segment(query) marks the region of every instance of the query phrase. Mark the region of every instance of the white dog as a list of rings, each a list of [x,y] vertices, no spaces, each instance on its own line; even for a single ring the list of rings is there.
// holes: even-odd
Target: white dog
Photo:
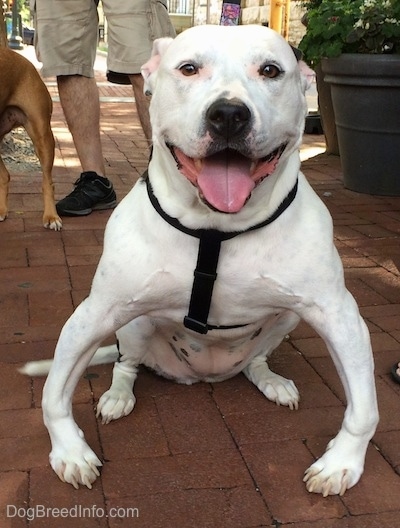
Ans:
[[[300,171],[299,151],[306,112],[305,92],[307,83],[291,47],[275,32],[262,26],[198,26],[182,33],[175,39],[160,39],[154,43],[153,55],[143,68],[147,92],[152,92],[151,113],[154,146],[147,177],[142,179],[114,211],[106,228],[104,249],[89,296],[76,310],[62,330],[43,395],[44,420],[52,440],[51,465],[62,481],[90,486],[99,474],[100,461],[87,444],[72,416],[71,401],[75,385],[104,339],[116,331],[120,346],[120,360],[115,363],[111,388],[100,399],[97,412],[105,423],[130,413],[134,406],[133,386],[139,364],[144,364],[164,376],[188,384],[199,381],[213,382],[227,379],[242,371],[271,401],[297,409],[299,396],[294,383],[270,371],[266,359],[302,318],[310,324],[325,341],[343,383],[348,403],[341,429],[323,456],[305,472],[307,490],[324,494],[340,494],[358,482],[363,470],[366,450],[377,423],[378,417],[369,334],[354,300],[345,287],[341,262],[333,243],[331,217]],[[94,362],[118,359],[116,346],[98,350]],[[40,365],[27,365],[25,373],[39,373]]]

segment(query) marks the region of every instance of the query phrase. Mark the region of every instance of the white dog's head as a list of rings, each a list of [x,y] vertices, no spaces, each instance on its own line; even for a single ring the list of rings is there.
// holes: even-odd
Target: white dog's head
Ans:
[[[300,144],[307,110],[305,95],[307,80],[301,69],[293,51],[286,41],[274,31],[263,26],[198,26],[185,31],[174,39],[158,39],[154,44],[152,57],[142,68],[146,90],[152,94],[150,110],[154,145],[167,149],[180,171],[198,190],[199,197],[212,209],[225,213],[235,213],[241,210],[255,187],[274,172]]]

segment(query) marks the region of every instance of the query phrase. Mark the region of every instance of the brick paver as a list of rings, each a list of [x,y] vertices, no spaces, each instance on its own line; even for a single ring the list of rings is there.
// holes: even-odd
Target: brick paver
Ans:
[[[271,360],[273,369],[295,380],[302,398],[298,412],[274,405],[241,375],[224,383],[181,386],[141,370],[136,386],[137,405],[131,416],[105,426],[95,419],[94,405],[109,384],[112,366],[92,367],[80,382],[74,397],[74,413],[88,440],[105,463],[102,474],[91,490],[76,490],[60,481],[48,466],[49,439],[43,425],[40,404],[44,379],[31,379],[21,376],[16,369],[29,359],[50,358],[63,323],[78,303],[86,296],[101,252],[104,228],[110,212],[97,212],[85,218],[65,218],[62,232],[48,232],[41,227],[41,176],[36,167],[28,173],[12,174],[10,194],[10,215],[0,228],[0,527],[62,527],[225,528],[285,527],[296,528],[390,528],[397,526],[400,513],[400,386],[393,383],[389,374],[390,366],[400,358],[400,290],[399,283],[400,247],[400,197],[379,197],[353,193],[342,187],[340,159],[320,154],[303,162],[303,169],[311,184],[331,211],[335,226],[335,241],[343,259],[347,283],[358,302],[369,327],[374,350],[381,422],[368,450],[365,472],[359,484],[340,498],[308,494],[302,482],[303,471],[323,450],[340,425],[344,409],[344,394],[325,345],[310,327],[302,322]],[[99,72],[103,144],[108,173],[121,200],[146,167],[148,152],[144,137],[140,129],[130,87],[113,86],[105,82],[104,73]],[[53,128],[56,138],[55,186],[57,199],[67,194],[79,173],[79,165],[57,97],[56,86],[50,80],[49,89],[54,98]],[[321,136],[305,136],[302,155],[324,144]],[[31,523],[22,515],[33,507],[40,515]],[[67,508],[70,517],[55,517],[57,509]],[[44,508],[50,508],[53,516],[39,517]]]

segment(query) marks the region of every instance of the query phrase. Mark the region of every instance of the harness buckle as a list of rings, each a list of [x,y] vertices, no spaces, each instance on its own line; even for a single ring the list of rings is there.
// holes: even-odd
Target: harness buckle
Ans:
[[[211,273],[213,274],[208,273],[195,269],[194,272],[194,276],[200,280],[209,282],[210,283],[214,283],[217,278],[217,273]]]
[[[196,320],[188,316],[185,316],[183,322],[185,327],[197,333],[203,334],[204,335],[208,333],[208,327],[207,323],[204,323]]]

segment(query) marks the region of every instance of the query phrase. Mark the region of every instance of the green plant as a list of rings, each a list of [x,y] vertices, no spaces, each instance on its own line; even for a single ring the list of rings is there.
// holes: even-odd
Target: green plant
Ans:
[[[304,59],[313,66],[319,63],[322,57],[334,57],[344,53],[400,53],[400,0],[310,0],[302,3],[307,10],[306,17],[307,31],[299,45],[304,55]]]

